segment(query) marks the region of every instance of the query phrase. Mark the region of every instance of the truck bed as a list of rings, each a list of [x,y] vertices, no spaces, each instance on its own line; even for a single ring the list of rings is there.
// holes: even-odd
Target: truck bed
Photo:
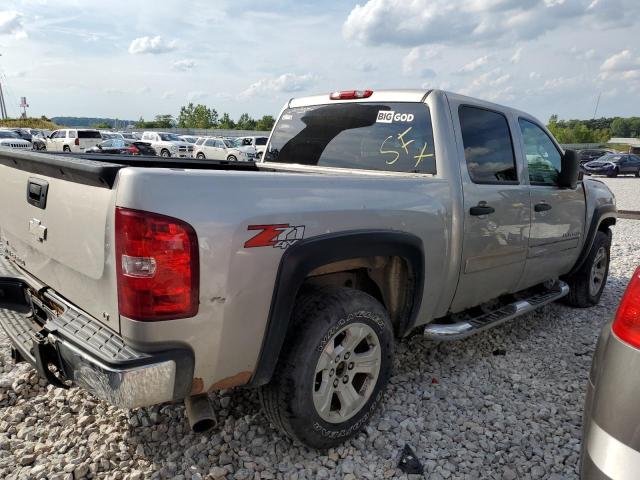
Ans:
[[[165,158],[153,156],[115,155],[107,154],[86,154],[18,151],[7,149],[0,149],[0,164],[37,174],[97,187],[112,188],[119,170],[128,167],[218,170],[258,171],[254,162],[233,162],[203,159]]]

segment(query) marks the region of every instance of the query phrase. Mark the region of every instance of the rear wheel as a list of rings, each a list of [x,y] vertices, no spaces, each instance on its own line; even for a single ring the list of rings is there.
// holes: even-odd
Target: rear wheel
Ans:
[[[570,293],[565,297],[566,301],[569,305],[581,308],[589,307],[598,304],[607,280],[610,260],[610,238],[608,234],[602,231],[598,231],[588,255],[584,263],[578,271],[566,280],[570,288]]]
[[[300,296],[293,313],[292,326],[271,382],[260,390],[260,398],[268,418],[288,436],[310,447],[323,449],[336,446],[355,434],[366,424],[381,401],[391,372],[393,352],[393,333],[388,313],[376,299],[358,290],[332,287],[312,290]]]

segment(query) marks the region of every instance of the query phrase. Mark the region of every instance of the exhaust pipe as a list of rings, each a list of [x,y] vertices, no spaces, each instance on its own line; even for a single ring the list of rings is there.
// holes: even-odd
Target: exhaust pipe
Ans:
[[[208,398],[208,394],[203,394],[187,397],[185,400],[185,408],[187,417],[192,431],[199,433],[207,432],[217,425],[217,420]]]

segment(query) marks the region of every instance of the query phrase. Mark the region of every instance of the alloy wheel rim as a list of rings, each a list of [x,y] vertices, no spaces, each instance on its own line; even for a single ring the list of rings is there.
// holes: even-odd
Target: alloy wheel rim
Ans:
[[[374,330],[367,324],[356,322],[346,326],[333,335],[326,344],[319,358],[314,371],[314,378],[312,392],[313,400],[316,411],[321,418],[329,423],[339,423],[347,421],[359,412],[368,401],[378,380],[382,360],[380,341]]]
[[[597,295],[600,290],[605,279],[607,264],[607,253],[605,248],[602,245],[597,252],[592,265],[589,286],[589,293],[593,296]]]

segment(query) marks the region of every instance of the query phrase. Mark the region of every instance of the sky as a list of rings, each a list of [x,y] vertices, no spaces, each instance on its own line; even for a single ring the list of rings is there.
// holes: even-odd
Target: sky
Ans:
[[[10,117],[19,115],[19,98],[26,95],[29,105],[28,115],[109,117],[125,119],[152,118],[157,114],[175,114],[188,102],[203,103],[236,118],[245,111],[254,117],[277,114],[288,98],[348,89],[417,88],[440,88],[520,108],[546,121],[552,113],[562,118],[592,118],[600,95],[597,116],[640,116],[640,0],[375,0],[314,2],[310,0],[229,1],[65,0],[1,0],[0,13],[0,74]]]

